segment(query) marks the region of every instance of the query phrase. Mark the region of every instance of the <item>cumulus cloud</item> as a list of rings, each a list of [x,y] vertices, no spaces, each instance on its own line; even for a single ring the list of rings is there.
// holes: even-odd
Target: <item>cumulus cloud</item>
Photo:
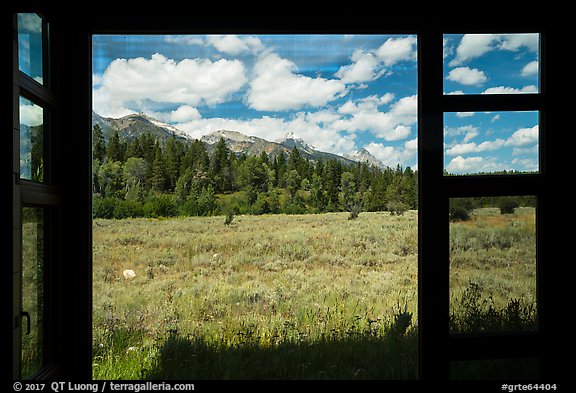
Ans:
[[[366,149],[385,165],[392,167],[394,167],[398,164],[405,166],[414,166],[416,158],[417,148],[417,137],[416,138],[406,141],[403,145],[393,146],[388,146],[382,143],[373,142],[365,146]]]
[[[383,43],[376,51],[376,55],[383,61],[384,65],[389,66],[393,65],[401,61],[411,61],[416,59],[417,54],[416,47],[417,41],[415,36],[408,36],[410,37],[390,38]]]
[[[257,61],[254,67],[254,77],[251,82],[246,98],[246,102],[251,108],[259,110],[278,111],[299,109],[306,106],[319,107],[344,95],[347,91],[346,86],[342,81],[318,77],[314,78],[296,73],[298,68],[292,61],[282,58],[277,53],[268,53]]]
[[[379,47],[374,49],[366,50],[359,49],[354,52],[351,58],[352,62],[351,64],[343,66],[334,75],[346,83],[358,83],[372,81],[384,75],[388,72],[388,68],[402,61],[411,61],[416,60],[417,52],[416,48],[417,40],[413,35],[408,37],[389,38]]]
[[[493,49],[493,44],[495,40],[495,36],[492,34],[465,34],[462,38],[456,50],[456,57],[448,64],[451,66],[457,66],[473,59],[479,57]]]
[[[383,73],[379,70],[381,67],[380,62],[376,56],[369,52],[365,52],[361,50],[358,50],[354,52],[351,60],[354,61],[349,65],[343,66],[336,72],[335,76],[341,79],[345,83],[354,83],[365,82],[374,80]]]
[[[339,113],[351,115],[334,122],[333,125],[337,129],[349,132],[366,131],[370,132],[376,136],[385,140],[390,141],[401,140],[407,138],[411,133],[411,125],[415,124],[417,120],[417,96],[412,96],[404,97],[391,105],[390,110],[386,112],[380,111],[373,97],[366,100],[360,100],[356,103],[349,101],[339,108]]]
[[[264,49],[264,46],[259,38],[251,36],[240,37],[236,35],[209,35],[207,38],[207,42],[212,45],[221,52],[233,55],[237,55],[245,53],[258,53]]]
[[[469,140],[478,135],[478,131],[475,127],[469,128],[470,132],[474,132],[473,136],[469,138],[469,133],[464,137],[463,142],[450,147],[445,150],[445,155],[453,156],[456,155],[463,155],[471,153],[479,153],[489,151],[493,151],[505,147],[516,147],[525,146],[538,143],[539,126],[537,125],[530,128],[523,128],[519,129],[506,139],[499,138],[492,141],[485,141],[480,143],[468,142]],[[452,135],[465,130],[463,126],[448,132],[445,131],[445,134]]]
[[[170,113],[170,122],[180,123],[199,119],[202,117],[198,110],[194,107],[187,105],[182,105],[175,110]]]
[[[502,86],[492,87],[485,90],[480,94],[515,94],[534,93],[538,93],[538,87],[534,85],[529,85],[519,89],[511,87]]]
[[[487,81],[487,78],[484,72],[474,68],[464,67],[459,67],[451,70],[446,78],[448,80],[459,83],[463,85],[471,86],[480,85]]]
[[[462,38],[456,50],[456,56],[448,65],[453,67],[465,63],[483,55],[488,52],[495,50],[499,50],[518,51],[522,48],[526,48],[532,52],[537,52],[539,44],[539,38],[538,34],[465,34]]]
[[[527,76],[531,76],[538,75],[539,69],[539,62],[537,61],[533,61],[524,66],[521,72],[521,75],[526,77]]]
[[[539,125],[536,125],[530,128],[522,128],[513,133],[506,141],[506,146],[512,146],[516,147],[520,146],[524,146],[538,142],[539,132]]]
[[[471,157],[465,158],[461,156],[457,156],[451,160],[449,164],[446,166],[446,170],[450,173],[464,173],[487,172],[495,171],[500,169],[496,163],[494,158],[475,157]]]
[[[231,94],[239,90],[247,81],[244,64],[240,61],[221,59],[214,62],[208,59],[185,59],[178,62],[157,53],[148,58],[118,59],[111,62],[103,74],[98,78],[99,86],[95,87],[93,97],[94,110],[105,116],[111,116],[111,111],[129,111],[129,103],[140,103],[148,101],[195,106],[199,104],[215,104],[225,102]]]
[[[19,107],[19,111],[20,123],[24,125],[31,126],[37,126],[43,124],[43,111],[42,107],[34,104],[27,100],[21,100]]]

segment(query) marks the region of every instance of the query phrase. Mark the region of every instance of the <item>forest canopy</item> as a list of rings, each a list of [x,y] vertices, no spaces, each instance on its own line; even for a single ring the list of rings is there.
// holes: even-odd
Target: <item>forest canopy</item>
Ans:
[[[267,155],[264,151],[259,156],[232,153],[221,137],[210,153],[205,143],[199,140],[187,141],[174,137],[162,140],[147,132],[130,139],[121,138],[115,131],[107,142],[99,125],[93,127],[93,218],[108,218],[190,216],[205,216],[227,214],[294,214],[336,212],[350,212],[352,218],[362,211],[390,211],[399,214],[409,209],[417,209],[417,173],[409,167],[381,168],[365,163],[347,163],[334,159],[307,160],[295,146],[286,154]]]

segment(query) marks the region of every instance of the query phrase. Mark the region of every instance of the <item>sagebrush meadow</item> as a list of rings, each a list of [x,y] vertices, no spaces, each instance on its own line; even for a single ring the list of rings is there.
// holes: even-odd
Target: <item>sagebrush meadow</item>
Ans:
[[[218,379],[289,378],[338,379],[412,379],[417,377],[417,211],[411,210],[399,216],[386,212],[364,212],[352,221],[345,212],[324,214],[235,216],[228,224],[225,216],[156,219],[94,220],[94,353],[93,376],[97,379]],[[482,323],[493,320],[495,315],[515,315],[522,325],[513,328],[530,328],[534,322],[534,208],[520,208],[513,214],[502,215],[495,209],[476,209],[471,221],[451,223],[452,252],[451,256],[453,291],[451,309],[453,330],[487,329]],[[126,269],[133,269],[137,277],[126,280],[121,273]],[[507,236],[503,242],[473,241],[475,237],[496,239]],[[511,324],[501,323],[500,329],[509,329]]]

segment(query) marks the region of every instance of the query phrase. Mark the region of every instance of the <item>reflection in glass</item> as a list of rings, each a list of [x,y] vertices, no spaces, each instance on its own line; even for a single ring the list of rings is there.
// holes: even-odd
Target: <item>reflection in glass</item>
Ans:
[[[44,113],[43,108],[20,96],[19,115],[20,113],[20,178],[40,182],[44,182],[43,137],[43,133]]]
[[[538,156],[539,142],[539,115],[537,111],[510,112],[449,112],[444,114],[444,167],[446,175],[513,173],[534,173],[539,171],[539,160]]]
[[[44,292],[43,285],[44,233],[43,229],[44,221],[44,210],[40,208],[22,208],[22,270],[22,311],[29,313],[30,333],[27,332],[27,318],[22,318],[22,378],[28,378],[42,367],[43,352],[42,347]]]
[[[450,198],[450,333],[485,333],[532,330],[536,328],[536,248],[535,196],[503,196],[501,197],[459,198]]]
[[[444,94],[512,94],[539,93],[539,34],[444,34]]]
[[[18,51],[19,69],[26,74],[43,85],[43,72],[42,49],[42,20],[37,14],[31,13],[20,13],[18,16]]]

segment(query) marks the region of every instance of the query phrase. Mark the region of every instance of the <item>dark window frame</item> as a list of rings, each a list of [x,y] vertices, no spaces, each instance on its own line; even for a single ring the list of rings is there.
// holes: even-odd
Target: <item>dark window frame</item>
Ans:
[[[13,87],[12,91],[13,107],[12,163],[13,217],[13,373],[13,378],[20,379],[21,375],[20,359],[21,355],[22,313],[27,310],[22,310],[22,252],[21,248],[22,238],[22,209],[26,207],[44,208],[43,237],[43,268],[42,297],[43,301],[42,330],[42,367],[30,378],[35,379],[52,375],[57,366],[57,341],[43,338],[54,337],[59,328],[57,318],[60,306],[58,301],[59,281],[59,252],[60,246],[59,235],[61,231],[59,215],[61,204],[61,188],[57,181],[58,177],[58,158],[56,141],[58,128],[56,122],[59,105],[52,81],[50,23],[45,15],[38,13],[42,23],[42,55],[43,85],[19,70],[18,47],[18,25],[17,14],[13,14]],[[44,168],[43,182],[39,182],[20,178],[20,131],[19,104],[20,96],[43,108],[42,144]]]
[[[562,292],[555,279],[562,275],[541,262],[552,258],[550,243],[558,230],[546,216],[555,195],[562,188],[551,181],[551,173],[560,169],[560,157],[549,154],[552,148],[560,146],[560,137],[546,132],[552,122],[559,127],[558,112],[549,106],[552,84],[546,84],[547,72],[551,67],[545,41],[560,36],[550,34],[541,21],[522,24],[478,18],[476,22],[456,23],[446,17],[435,17],[433,27],[424,22],[405,22],[406,18],[384,23],[374,16],[363,21],[363,26],[349,28],[338,20],[318,22],[316,18],[299,15],[283,15],[281,23],[272,15],[268,21],[252,15],[235,14],[217,18],[202,13],[196,21],[188,15],[160,11],[153,14],[142,10],[118,11],[113,14],[97,10],[74,20],[48,9],[54,40],[50,57],[55,77],[49,86],[63,102],[53,108],[59,129],[50,142],[54,160],[50,172],[55,184],[61,183],[59,194],[48,185],[24,197],[55,198],[60,203],[59,226],[53,236],[57,245],[65,241],[68,247],[60,250],[61,267],[54,271],[54,286],[66,282],[67,289],[54,292],[55,321],[64,314],[66,322],[54,322],[53,347],[58,347],[59,353],[54,359],[60,377],[91,378],[91,302],[91,220],[90,173],[91,132],[77,133],[80,128],[90,129],[91,73],[91,35],[110,33],[248,33],[252,32],[297,33],[329,32],[418,34],[419,92],[418,96],[419,218],[419,379],[431,381],[447,381],[450,360],[509,356],[536,356],[542,361],[542,376],[559,376],[556,344],[563,342],[555,333],[562,326],[554,309]],[[538,303],[539,330],[535,334],[480,337],[450,337],[448,329],[449,279],[448,262],[448,198],[460,196],[475,196],[488,194],[536,195],[538,199],[537,217]],[[483,109],[497,110],[538,110],[540,114],[540,173],[520,176],[483,176],[443,177],[443,112]],[[541,34],[540,61],[540,90],[536,95],[500,96],[443,96],[442,39],[444,33],[500,33],[535,32]],[[65,168],[58,156],[58,151],[65,152],[74,163],[73,168]],[[21,186],[37,189],[36,185],[20,182]],[[74,147],[73,152],[65,148],[64,140]],[[74,321],[75,329],[69,330],[69,321]],[[13,179],[14,201],[18,197]],[[20,76],[13,73],[14,86]],[[19,250],[14,246],[13,257],[17,256]],[[66,35],[64,30],[75,32]],[[61,112],[66,106],[66,116]]]

